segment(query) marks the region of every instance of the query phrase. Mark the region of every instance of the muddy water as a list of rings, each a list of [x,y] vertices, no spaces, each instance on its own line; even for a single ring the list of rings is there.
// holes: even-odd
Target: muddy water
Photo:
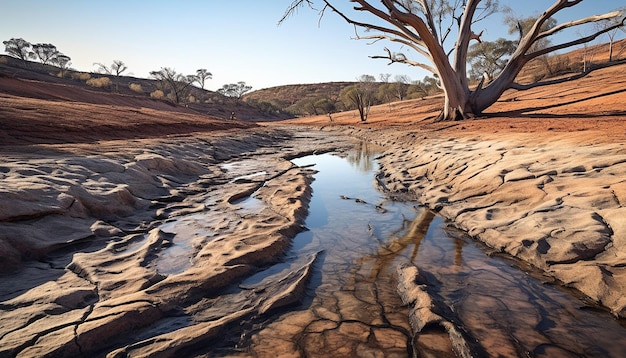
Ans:
[[[418,267],[439,312],[461,330],[474,345],[475,356],[577,356],[620,357],[626,352],[626,329],[608,314],[586,305],[584,300],[515,262],[489,253],[486,249],[452,228],[439,217],[411,203],[389,201],[373,187],[376,151],[364,150],[351,153],[346,157],[328,154],[299,158],[293,162],[300,166],[313,166],[317,171],[306,231],[297,236],[283,263],[273,266],[241,283],[241,288],[262,286],[265,279],[290,270],[317,253],[316,272],[300,305],[283,312],[277,312],[268,320],[247,322],[235,347],[221,347],[217,352],[229,355],[326,357],[347,356],[403,357],[408,356],[453,356],[451,345],[446,332],[429,327],[415,337],[408,322],[409,311],[397,295],[396,266],[409,263]],[[253,204],[245,210],[254,210]]]

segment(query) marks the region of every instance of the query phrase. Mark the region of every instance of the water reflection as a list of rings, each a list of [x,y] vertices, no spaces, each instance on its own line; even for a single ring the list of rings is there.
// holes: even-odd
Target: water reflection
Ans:
[[[312,252],[325,251],[324,261],[303,305],[293,310],[282,312],[245,335],[247,339],[239,343],[246,348],[245,355],[274,357],[283,355],[316,357],[339,356],[412,356],[416,355],[451,356],[452,352],[446,332],[431,329],[423,331],[415,341],[408,320],[409,310],[401,301],[397,293],[396,265],[408,263],[417,266],[427,279],[429,293],[451,321],[457,325],[492,356],[526,356],[541,357],[566,356],[619,357],[626,349],[626,330],[607,313],[580,309],[582,302],[561,288],[547,285],[521,270],[511,261],[488,255],[466,235],[451,228],[439,217],[427,210],[415,208],[414,204],[389,201],[372,186],[376,164],[374,158],[378,153],[365,145],[359,145],[356,151],[343,158],[328,154],[298,159],[297,164],[302,165],[314,163],[318,172],[313,183],[313,196],[306,225],[310,230],[298,235],[287,258],[296,259]],[[357,198],[362,200],[345,200],[341,197]]]
[[[346,158],[348,162],[352,165],[352,167],[362,172],[370,172],[375,169],[375,163],[374,158],[382,152],[383,148],[370,142],[364,141],[360,141],[355,145],[355,149],[349,152]]]
[[[389,269],[392,263],[397,259],[399,255],[403,254],[408,247],[411,245],[409,261],[414,262],[417,256],[420,245],[426,235],[431,224],[435,216],[432,211],[422,209],[418,215],[411,221],[404,218],[401,229],[393,233],[391,239],[380,246],[377,253],[371,256],[364,257],[364,260],[372,259],[375,260],[371,275],[372,278],[379,277],[382,272],[389,274]],[[404,231],[404,235],[397,237],[396,236]],[[395,271],[395,266],[390,268]]]

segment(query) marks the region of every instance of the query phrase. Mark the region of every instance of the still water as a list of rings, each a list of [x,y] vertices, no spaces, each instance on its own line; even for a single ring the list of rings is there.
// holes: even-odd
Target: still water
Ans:
[[[362,143],[360,147],[345,157],[329,154],[309,156],[292,161],[299,166],[312,166],[316,171],[309,216],[306,221],[307,230],[298,235],[284,261],[246,280],[240,286],[257,285],[266,278],[318,253],[315,273],[309,284],[306,298],[300,305],[257,324],[244,335],[239,347],[246,354],[261,356],[305,356],[314,357],[347,356],[399,357],[412,356],[453,356],[446,332],[426,330],[415,339],[408,322],[408,309],[401,301],[397,293],[396,266],[407,263],[417,266],[427,279],[429,292],[451,321],[467,334],[478,348],[473,354],[480,356],[561,357],[623,357],[626,353],[626,328],[606,312],[590,308],[579,297],[509,259],[489,254],[488,250],[453,228],[441,218],[414,203],[389,201],[374,185],[377,150]]]

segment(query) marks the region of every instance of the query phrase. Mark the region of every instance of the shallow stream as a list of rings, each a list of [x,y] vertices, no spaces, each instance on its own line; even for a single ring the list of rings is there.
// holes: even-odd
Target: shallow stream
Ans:
[[[308,230],[298,234],[283,262],[247,279],[239,287],[258,286],[269,277],[288,270],[317,253],[316,271],[309,283],[305,300],[298,306],[275,314],[270,319],[249,324],[236,348],[240,353],[264,356],[297,352],[303,356],[452,356],[451,344],[445,331],[428,326],[415,340],[407,318],[409,311],[398,296],[396,267],[401,264],[417,265],[428,285],[428,292],[445,317],[467,335],[476,345],[474,354],[480,356],[519,356],[544,357],[573,356],[620,357],[626,352],[626,331],[622,322],[586,303],[582,298],[517,262],[497,255],[453,228],[440,217],[412,203],[390,201],[373,186],[377,165],[375,157],[380,153],[363,143],[360,148],[344,157],[328,154],[309,156],[292,161],[299,166],[311,166],[317,171],[306,226]],[[248,201],[243,210],[255,209]]]

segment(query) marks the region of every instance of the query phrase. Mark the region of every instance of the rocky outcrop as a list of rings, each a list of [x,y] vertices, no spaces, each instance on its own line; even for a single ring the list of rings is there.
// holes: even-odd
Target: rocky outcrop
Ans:
[[[420,335],[425,334],[429,335],[444,336],[443,340],[449,341],[443,347],[450,346],[455,356],[465,358],[476,357],[486,355],[481,347],[472,343],[473,339],[460,327],[454,323],[455,320],[451,319],[452,311],[448,308],[443,306],[441,302],[435,302],[428,290],[426,280],[421,277],[418,268],[414,266],[404,265],[398,267],[398,291],[404,303],[409,306],[409,319],[413,333],[413,346],[425,350],[424,346],[429,346],[428,339],[423,339],[419,343]],[[429,353],[440,356],[445,356],[448,352],[447,350],[437,351],[437,344],[430,343]]]
[[[20,151],[8,151],[0,169],[3,185],[0,194],[0,253],[3,257],[0,285],[0,356],[169,356],[190,350],[198,344],[215,338],[227,328],[249,318],[265,315],[278,308],[300,301],[317,255],[313,255],[287,275],[271,277],[260,287],[237,288],[236,283],[280,259],[295,234],[303,229],[303,219],[306,215],[313,170],[297,167],[284,158],[324,148],[328,150],[341,146],[318,132],[293,134],[285,131],[267,129],[244,132],[126,143],[111,142],[97,146],[59,146],[35,147]],[[253,210],[244,210],[238,202],[252,195],[260,204]]]
[[[354,135],[363,136],[386,146],[386,153],[380,160],[381,170],[377,183],[385,190],[417,200],[452,221],[458,227],[494,249],[521,259],[542,270],[547,274],[580,291],[598,303],[610,309],[617,316],[626,318],[626,268],[626,228],[625,223],[626,152],[621,144],[577,142],[574,135],[539,138],[531,135],[513,134],[496,136],[485,134],[468,135],[457,138],[441,137],[436,133],[394,133],[387,131],[369,131],[360,129],[349,131]]]

